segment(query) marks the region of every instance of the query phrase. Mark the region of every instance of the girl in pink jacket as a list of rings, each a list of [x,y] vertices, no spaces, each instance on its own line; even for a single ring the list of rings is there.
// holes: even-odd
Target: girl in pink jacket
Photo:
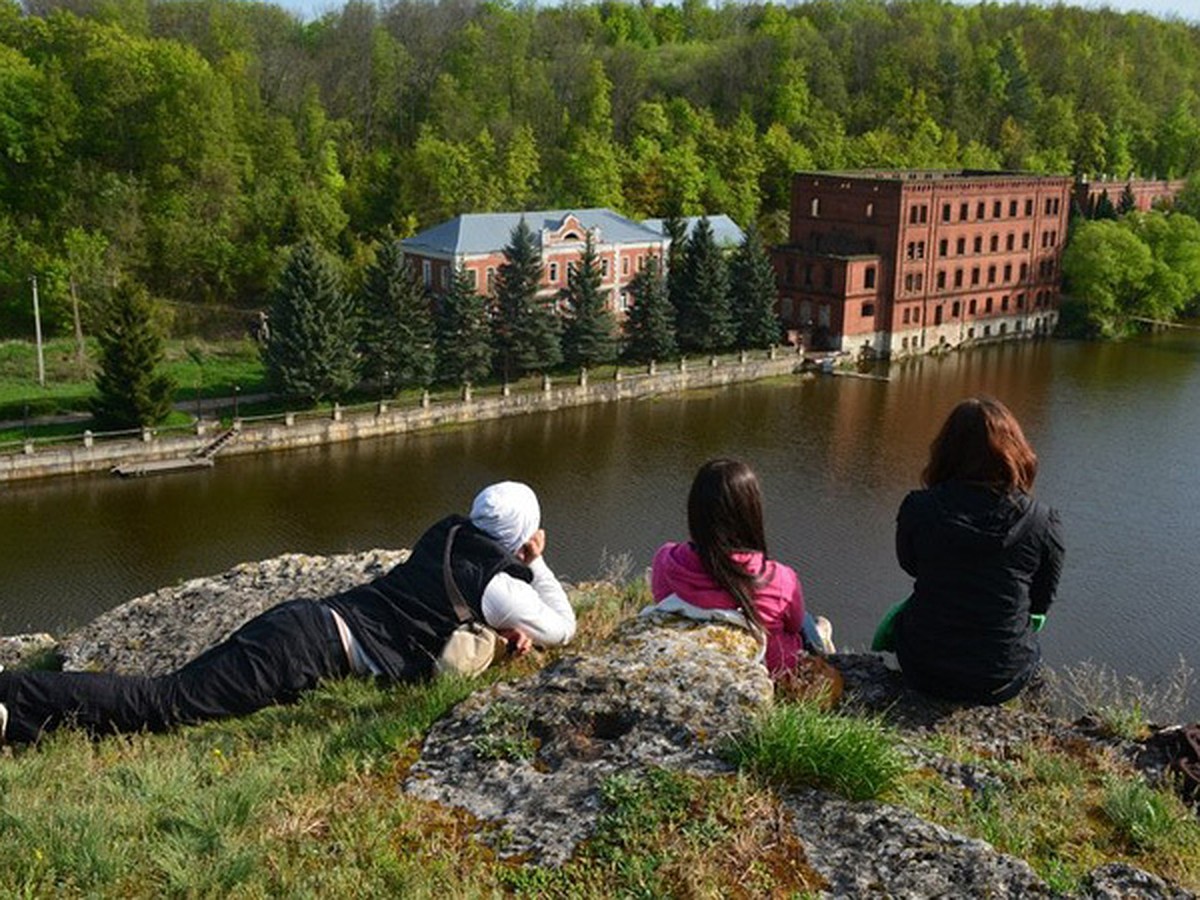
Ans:
[[[792,568],[767,558],[763,524],[761,489],[754,473],[745,463],[730,459],[713,459],[703,465],[695,477],[688,498],[688,542],[664,544],[657,552],[652,563],[651,592],[656,603],[672,595],[699,609],[735,609],[766,634],[766,665],[773,676],[791,672],[807,647],[821,653],[834,653],[829,621],[806,613],[799,579]]]

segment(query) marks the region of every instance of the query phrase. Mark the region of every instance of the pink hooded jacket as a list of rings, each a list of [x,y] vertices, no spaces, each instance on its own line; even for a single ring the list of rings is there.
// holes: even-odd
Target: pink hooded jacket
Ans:
[[[734,557],[747,571],[758,575],[759,581],[754,598],[756,611],[767,632],[766,665],[773,675],[794,669],[798,658],[803,655],[801,631],[805,610],[801,586],[795,571],[786,565],[763,559],[762,553],[746,552]],[[697,552],[689,542],[664,544],[654,556],[651,574],[651,593],[657,603],[673,593],[694,606],[713,609],[737,609],[736,600],[716,584],[704,567]]]

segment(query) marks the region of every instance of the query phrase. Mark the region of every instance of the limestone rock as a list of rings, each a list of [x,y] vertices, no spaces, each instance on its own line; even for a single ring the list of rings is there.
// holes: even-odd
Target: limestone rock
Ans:
[[[578,843],[593,832],[601,805],[600,788],[605,779],[618,771],[664,765],[702,773],[728,770],[716,752],[721,741],[744,727],[759,708],[771,702],[773,689],[765,668],[753,661],[756,646],[748,634],[734,628],[655,618],[629,622],[600,652],[564,658],[523,682],[497,685],[468,699],[432,729],[406,782],[406,790],[419,797],[463,807],[481,820],[503,824],[504,843],[498,848],[503,855],[524,854],[544,864],[567,860]]]
[[[1109,863],[1094,870],[1087,876],[1080,900],[1183,900],[1194,899],[1196,895],[1177,887],[1169,885],[1161,879],[1151,874],[1124,863]]]
[[[89,670],[156,675],[175,669],[224,638],[251,617],[279,603],[292,599],[324,597],[376,577],[407,557],[407,551],[377,550],[329,557],[289,554],[259,562],[243,563],[223,574],[191,580],[177,587],[165,588],[129,601],[67,636],[59,645],[65,670]]]

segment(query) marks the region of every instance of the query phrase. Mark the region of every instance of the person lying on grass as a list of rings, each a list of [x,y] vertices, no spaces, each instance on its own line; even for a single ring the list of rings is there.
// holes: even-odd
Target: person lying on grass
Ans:
[[[73,725],[96,735],[147,730],[156,732],[206,720],[247,715],[269,705],[293,702],[324,679],[370,674],[391,682],[412,682],[430,678],[447,663],[447,649],[465,622],[487,622],[512,652],[523,655],[533,646],[563,645],[575,635],[575,614],[562,586],[543,558],[546,541],[535,491],[519,482],[503,482],[487,487],[476,496],[469,517],[451,515],[430,527],[418,540],[407,560],[373,581],[320,600],[300,599],[282,603],[251,619],[224,640],[174,672],[158,677],[84,672],[0,671],[0,742],[28,743],[61,726]],[[481,667],[491,662],[491,644]]]

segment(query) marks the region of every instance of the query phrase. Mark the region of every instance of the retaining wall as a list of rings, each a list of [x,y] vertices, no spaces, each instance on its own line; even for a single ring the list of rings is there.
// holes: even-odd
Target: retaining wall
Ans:
[[[300,448],[533,413],[584,405],[618,401],[792,374],[800,369],[800,356],[782,351],[767,358],[738,360],[691,360],[662,365],[655,372],[594,381],[581,374],[578,383],[544,383],[543,389],[505,395],[465,396],[463,400],[407,407],[389,407],[385,402],[368,411],[338,411],[319,419],[285,415],[238,421],[239,437],[220,449],[219,456]],[[185,458],[204,449],[220,433],[210,428],[194,434],[157,435],[147,431],[142,440],[69,445],[58,444],[41,447],[29,442],[22,451],[0,456],[0,482],[103,471],[124,464]]]

